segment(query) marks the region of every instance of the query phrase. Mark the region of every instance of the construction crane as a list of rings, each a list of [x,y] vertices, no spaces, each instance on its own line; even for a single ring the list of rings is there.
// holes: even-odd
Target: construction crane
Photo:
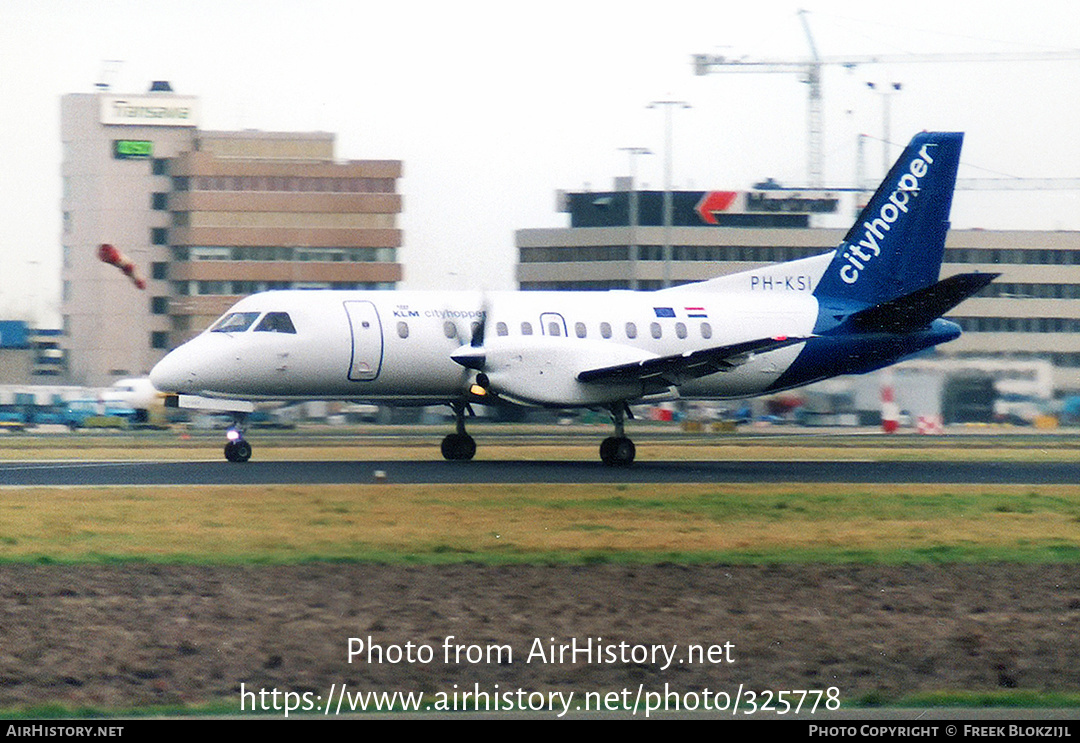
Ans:
[[[1056,190],[1080,190],[1080,178],[1005,178],[1000,177],[996,178],[958,178],[956,188],[960,190],[975,190],[979,191],[996,190],[1002,191],[1031,190],[1047,191]]]
[[[809,87],[808,124],[808,180],[810,187],[818,188],[822,187],[823,163],[822,71],[825,66],[834,65],[850,69],[862,65],[920,63],[969,63],[1055,61],[1080,60],[1080,50],[1043,51],[1039,52],[898,54],[893,55],[821,56],[818,52],[807,18],[808,10],[798,10],[799,16],[810,50],[810,58],[801,60],[728,58],[721,55],[697,54],[691,56],[695,75],[725,72],[760,73],[800,73]]]

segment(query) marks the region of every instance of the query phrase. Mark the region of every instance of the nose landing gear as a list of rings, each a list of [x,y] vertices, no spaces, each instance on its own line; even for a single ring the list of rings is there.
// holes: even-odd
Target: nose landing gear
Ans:
[[[234,420],[234,425],[228,429],[226,434],[227,442],[224,448],[224,454],[226,459],[231,462],[240,463],[247,462],[251,457],[253,450],[251,445],[243,437],[243,431],[247,416],[237,414]]]

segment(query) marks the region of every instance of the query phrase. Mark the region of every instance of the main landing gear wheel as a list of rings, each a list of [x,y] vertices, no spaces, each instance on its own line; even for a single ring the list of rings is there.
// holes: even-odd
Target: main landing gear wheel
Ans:
[[[476,444],[474,440],[470,435],[461,433],[454,433],[446,436],[441,443],[441,451],[445,459],[455,461],[464,461],[471,460],[474,456],[476,452]]]
[[[624,436],[613,436],[605,439],[600,446],[600,456],[603,463],[609,466],[629,467],[633,462],[636,454],[636,448],[631,439]]]
[[[225,457],[228,461],[241,463],[249,460],[252,454],[252,447],[245,439],[237,439],[226,443],[224,450]]]
[[[600,456],[603,463],[609,466],[628,467],[633,463],[636,453],[636,447],[630,439],[624,434],[624,419],[628,416],[633,417],[626,402],[613,404],[610,409],[614,426],[614,435],[605,439],[600,446]]]
[[[453,461],[464,461],[471,460],[476,452],[476,444],[474,440],[465,430],[465,414],[467,409],[472,412],[464,402],[454,402],[449,404],[455,414],[456,424],[456,432],[446,436],[441,443],[441,452],[445,459]]]

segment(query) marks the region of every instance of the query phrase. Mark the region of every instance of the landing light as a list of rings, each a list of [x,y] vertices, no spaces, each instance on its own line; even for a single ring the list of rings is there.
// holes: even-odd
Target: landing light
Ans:
[[[233,428],[227,429],[226,436],[227,440],[231,442],[239,440],[241,437],[241,433],[237,430]]]
[[[478,384],[472,384],[469,389],[470,394],[480,397],[487,395],[487,390],[483,387]]]

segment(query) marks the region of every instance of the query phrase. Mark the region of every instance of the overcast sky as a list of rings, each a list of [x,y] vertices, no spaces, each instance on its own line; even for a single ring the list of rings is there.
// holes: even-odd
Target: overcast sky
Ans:
[[[557,189],[606,189],[630,168],[622,146],[646,146],[657,154],[639,159],[639,181],[659,189],[663,182],[663,115],[646,104],[661,98],[691,103],[673,117],[675,186],[700,190],[742,188],[769,176],[793,186],[806,182],[807,86],[794,74],[692,74],[692,53],[805,60],[810,50],[796,11],[805,7],[818,50],[824,56],[954,52],[1024,53],[1080,48],[1080,4],[1065,0],[876,3],[836,1],[775,2],[548,0],[538,3],[305,0],[301,2],[0,0],[0,318],[59,322],[60,190],[59,98],[67,92],[91,92],[107,71],[115,93],[143,93],[151,80],[168,79],[176,92],[201,98],[203,128],[335,132],[341,159],[403,159],[405,285],[410,288],[511,288],[515,229],[567,225],[567,216],[554,211]],[[921,129],[966,131],[961,177],[1080,177],[1080,62],[923,63],[824,70],[825,181],[846,186],[854,182],[857,134],[871,134],[865,168],[876,179],[881,173],[882,97],[866,88],[867,81],[903,85],[891,99],[891,139],[900,146]],[[956,196],[952,223],[959,228],[1080,229],[1080,191],[961,191]]]

